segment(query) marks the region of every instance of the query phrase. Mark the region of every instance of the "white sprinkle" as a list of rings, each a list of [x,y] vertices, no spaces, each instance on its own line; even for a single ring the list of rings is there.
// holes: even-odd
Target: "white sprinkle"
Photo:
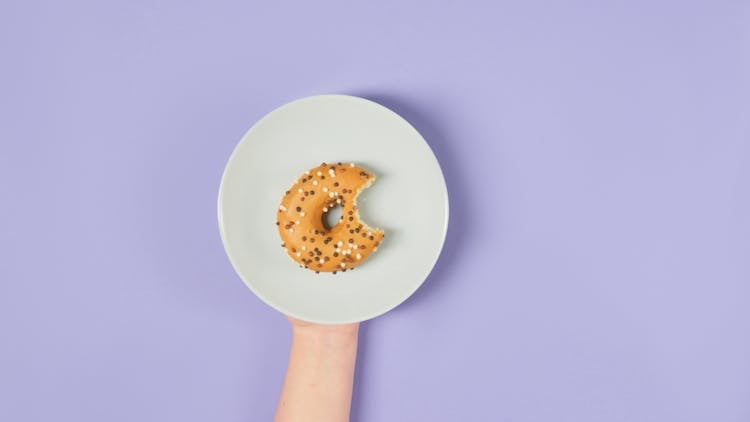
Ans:
[[[300,214],[300,216],[304,217],[305,216],[305,212],[303,211],[301,211]]]
[[[358,250],[358,245],[355,244],[351,247],[356,250],[357,248]]]
[[[317,180],[315,180],[311,183],[315,186],[317,186],[319,184]]]
[[[299,188],[298,191],[298,193],[303,193],[303,189],[301,188]]]
[[[361,259],[361,254],[359,253],[356,254],[356,259],[359,260]]]
[[[302,245],[304,246],[301,246],[301,250],[304,251],[306,251],[306,246]]]
[[[309,170],[305,172],[306,175],[310,175],[310,171]]]
[[[355,164],[354,163],[350,163],[350,167],[355,167]]]
[[[320,258],[319,261],[320,264],[323,264],[325,262],[323,258]]]
[[[337,246],[341,247],[343,245],[343,241],[339,241],[337,244]]]
[[[302,256],[301,255],[301,252],[297,252],[296,255],[298,257]]]
[[[345,268],[346,266],[346,264],[342,262],[341,265],[340,263],[341,268]]]
[[[328,212],[328,208],[326,207],[324,207],[323,210],[324,213]]]
[[[333,169],[329,169],[329,173],[331,177],[335,177],[336,175],[334,170]]]
[[[372,235],[372,233],[373,232],[369,231],[367,233],[368,236]]]
[[[351,255],[352,252],[351,249],[347,249],[346,252],[347,255]]]
[[[338,204],[341,204],[341,199],[340,198],[336,200],[337,205]]]
[[[329,192],[329,197],[332,198],[335,196],[334,192]]]
[[[295,222],[296,225],[299,225],[300,223],[299,219],[298,221],[297,219]]]
[[[318,175],[316,176],[321,176],[322,174],[321,170],[320,172],[319,170],[316,174]]]
[[[322,190],[324,192],[328,192],[328,188],[327,187],[323,187]]]
[[[293,233],[294,231],[293,227],[292,229],[291,227],[288,231],[290,232],[288,233]]]
[[[284,211],[288,210],[287,209],[285,206],[281,205],[279,206],[279,210]]]
[[[339,253],[340,252],[341,252],[340,248],[335,248],[335,252]]]

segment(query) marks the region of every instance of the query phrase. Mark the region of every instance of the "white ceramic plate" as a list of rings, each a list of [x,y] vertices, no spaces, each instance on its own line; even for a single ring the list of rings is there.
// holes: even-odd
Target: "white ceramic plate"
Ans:
[[[237,145],[226,166],[219,191],[218,214],[221,237],[230,260],[238,274],[251,290],[266,303],[281,312],[304,320],[329,324],[362,321],[383,314],[404,301],[423,283],[436,262],[444,242],[448,219],[448,199],[445,181],[437,160],[421,135],[407,122],[391,110],[363,98],[341,95],[323,95],[299,99],[274,110],[254,125]],[[285,254],[275,223],[281,196],[300,174],[322,162],[353,162],[375,172],[377,181],[359,195],[358,202],[361,217],[368,225],[385,229],[386,236],[379,249],[355,270],[336,274],[316,273],[300,267]]]

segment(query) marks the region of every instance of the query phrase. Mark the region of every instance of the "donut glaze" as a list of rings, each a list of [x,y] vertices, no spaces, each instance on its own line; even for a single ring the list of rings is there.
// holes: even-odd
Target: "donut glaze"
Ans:
[[[277,212],[277,224],[283,247],[289,256],[301,266],[316,272],[344,272],[358,266],[377,250],[384,236],[383,230],[371,228],[360,220],[356,200],[360,192],[368,187],[375,181],[376,177],[373,173],[352,163],[343,163],[330,164],[324,163],[303,173],[284,194]],[[332,227],[328,228],[324,222],[326,214],[337,206],[341,207],[342,215],[338,223]]]

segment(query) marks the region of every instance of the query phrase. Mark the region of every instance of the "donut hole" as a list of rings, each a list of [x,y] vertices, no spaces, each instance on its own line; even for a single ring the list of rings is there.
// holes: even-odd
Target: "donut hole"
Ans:
[[[337,205],[328,209],[328,212],[324,212],[322,216],[322,223],[326,230],[330,230],[334,227],[340,222],[342,215],[342,211],[341,206]]]

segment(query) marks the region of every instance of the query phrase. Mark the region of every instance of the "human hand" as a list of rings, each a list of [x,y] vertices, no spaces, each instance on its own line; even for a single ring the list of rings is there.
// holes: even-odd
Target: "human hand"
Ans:
[[[357,345],[359,323],[330,325],[307,322],[291,317],[287,317],[292,327],[292,341],[288,368],[275,419],[276,422],[308,422],[312,421],[345,422],[349,419]]]
[[[286,316],[290,323],[294,334],[318,335],[333,336],[349,336],[357,334],[360,323],[334,324],[322,324],[305,321],[290,316]]]

